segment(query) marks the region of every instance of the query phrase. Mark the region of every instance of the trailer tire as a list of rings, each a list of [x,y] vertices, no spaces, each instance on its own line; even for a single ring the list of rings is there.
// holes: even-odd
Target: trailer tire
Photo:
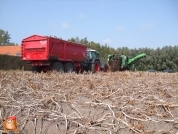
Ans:
[[[97,59],[94,63],[95,64],[92,64],[91,70],[93,73],[98,72],[100,71],[101,67],[100,63]]]
[[[68,62],[69,63],[65,63],[64,66],[64,71],[68,73],[70,73],[74,71],[74,67],[72,63]]]
[[[63,73],[64,71],[64,67],[62,63],[60,62],[55,62],[52,66],[51,70],[54,71],[58,71],[56,72]]]

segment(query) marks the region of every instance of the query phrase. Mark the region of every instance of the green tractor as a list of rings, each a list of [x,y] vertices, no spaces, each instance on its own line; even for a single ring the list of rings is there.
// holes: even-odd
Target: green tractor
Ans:
[[[102,71],[104,72],[108,72],[109,68],[108,70],[108,66],[107,63],[101,63],[100,59],[100,55],[98,51],[91,49],[87,49],[87,56],[86,61],[82,62],[82,63],[81,65],[83,70],[81,72],[85,70],[85,71],[89,71],[93,72],[93,73]]]
[[[133,58],[128,58],[127,56],[123,55],[119,55],[119,56],[112,54],[108,55],[108,62],[109,70],[112,72],[117,71],[121,71],[130,70],[132,64],[137,60],[141,58],[146,57],[146,55],[147,54],[143,53],[141,54],[140,54],[136,56]]]

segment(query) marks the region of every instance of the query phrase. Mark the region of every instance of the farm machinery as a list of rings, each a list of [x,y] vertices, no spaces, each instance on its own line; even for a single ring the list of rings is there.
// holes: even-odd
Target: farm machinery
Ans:
[[[74,72],[72,71],[81,72],[86,71],[97,72],[102,71],[107,72],[108,70],[108,65],[105,63],[101,63],[99,58],[99,54],[96,50],[88,49],[86,45],[72,42],[64,40],[46,36],[33,35],[31,36],[26,38],[22,40],[21,49],[21,59],[28,62],[32,67],[33,65],[32,71],[39,72],[44,71],[42,72],[52,71],[54,70],[61,73],[64,72]]]
[[[140,54],[132,58],[128,58],[127,56],[123,55],[116,55],[112,54],[108,55],[108,63],[109,69],[111,72],[120,71],[130,70],[132,64],[137,60],[146,56],[146,55],[147,54],[143,53],[141,54]]]

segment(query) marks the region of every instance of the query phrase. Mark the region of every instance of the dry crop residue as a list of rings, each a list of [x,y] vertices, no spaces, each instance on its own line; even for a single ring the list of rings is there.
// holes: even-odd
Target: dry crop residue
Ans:
[[[63,74],[59,74],[54,72],[37,74],[30,72],[16,71],[0,71],[0,121],[3,122],[3,118],[11,115],[15,115],[19,124],[18,128],[21,134],[78,134],[131,134],[136,133],[159,134],[166,133],[175,134],[178,130],[178,74],[174,73],[170,74],[157,72],[153,73],[143,72],[121,72],[107,73],[85,74],[77,74],[73,73]],[[1,125],[1,130],[3,129]]]

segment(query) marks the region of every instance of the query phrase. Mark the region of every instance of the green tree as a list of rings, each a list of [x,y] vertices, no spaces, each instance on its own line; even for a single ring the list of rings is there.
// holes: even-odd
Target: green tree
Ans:
[[[76,42],[74,38],[72,37],[71,39],[67,39],[69,40],[67,41]]]
[[[8,31],[3,31],[5,30],[0,29],[0,46],[2,46],[9,45],[10,41],[10,33],[9,35]]]
[[[83,44],[87,45],[88,43],[87,37],[85,37],[85,38],[80,40],[80,43]]]

